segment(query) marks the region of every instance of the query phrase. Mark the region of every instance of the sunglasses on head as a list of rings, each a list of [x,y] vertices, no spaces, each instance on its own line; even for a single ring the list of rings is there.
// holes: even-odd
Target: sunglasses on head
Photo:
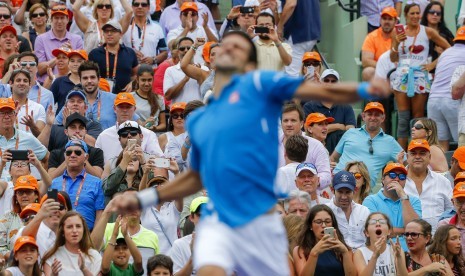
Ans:
[[[136,2],[134,2],[132,3],[133,7],[148,7],[148,3]]]
[[[72,155],[73,151],[77,156],[81,156],[83,152],[84,151],[78,150],[66,150],[66,156],[68,156],[68,157]]]
[[[429,13],[428,14],[439,16],[443,15],[442,14],[442,12],[441,11],[431,10],[427,12]]]
[[[34,67],[38,64],[34,61],[30,61],[32,62],[20,62],[20,65],[23,67],[28,67],[26,66]]]
[[[52,8],[52,11],[65,11],[68,9],[65,7],[56,7]]]
[[[31,18],[45,17],[46,15],[46,13],[42,12],[38,13],[33,13],[31,14]]]
[[[387,175],[392,179],[395,179],[397,176],[399,179],[400,180],[406,180],[407,177],[406,174],[402,173],[389,172]]]
[[[130,130],[128,131],[124,131],[119,134],[119,136],[123,138],[127,138],[129,134],[130,135],[133,137],[134,137],[141,133],[137,130]]]
[[[191,15],[192,16],[198,16],[198,13],[197,12],[193,12],[192,10]],[[187,17],[189,13],[190,12],[182,12],[182,15]]]
[[[316,61],[314,62],[306,62],[305,61],[304,66],[307,67],[311,66],[316,67],[320,66],[320,62]]]
[[[95,7],[97,7],[97,9],[105,9],[103,8],[107,9],[111,9],[112,8],[111,4],[99,4]]]
[[[424,125],[420,124],[415,124],[414,127],[416,130],[426,129],[425,130],[427,129]]]
[[[174,119],[178,119],[181,118],[179,119],[184,119],[184,115],[182,114],[173,114],[170,116]]]
[[[11,17],[11,15],[7,14],[0,14],[0,18],[6,19],[10,19]]]

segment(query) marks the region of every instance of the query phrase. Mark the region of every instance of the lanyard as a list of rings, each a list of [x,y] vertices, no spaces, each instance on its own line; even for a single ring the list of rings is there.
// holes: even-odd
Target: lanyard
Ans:
[[[97,103],[97,109],[98,107],[97,114],[97,122],[100,122],[101,106],[101,99],[99,99]]]
[[[83,178],[81,179],[79,187],[77,192],[75,201],[74,205],[75,209],[78,205],[78,203],[81,191],[82,191],[83,184],[85,180],[87,173],[88,172],[85,172]],[[66,180],[67,179],[63,178],[62,187],[62,191],[68,192],[69,195],[69,193],[70,192],[66,191]]]
[[[414,38],[413,42],[409,48],[410,55],[411,57],[411,54],[414,48],[415,43],[417,39],[417,37],[420,31],[421,27],[419,25],[418,30],[415,35]],[[405,41],[403,41],[402,44],[402,50],[404,54],[406,54],[405,49]],[[408,27],[407,25],[406,30]]]
[[[17,129],[15,129],[16,135],[15,149],[17,150],[19,146],[19,139],[20,141],[19,134],[19,130]]]
[[[26,104],[22,106],[25,106],[26,110],[26,115],[24,116],[28,116],[29,115],[28,112],[28,99],[26,100]],[[16,116],[16,125],[19,130],[19,123],[18,116]],[[29,128],[26,124],[26,130],[28,133],[29,129]]]
[[[140,52],[143,47],[144,46],[145,34],[146,29],[147,21],[144,22],[141,40],[140,44],[138,48],[138,52],[139,50]],[[135,20],[133,20],[131,30],[131,46],[134,50],[135,46],[134,43],[133,33],[135,22]]]
[[[113,70],[113,74],[110,78],[110,71],[109,53],[107,49],[105,49],[106,53],[106,74],[107,78],[115,79],[116,73],[116,69],[118,57],[119,48],[117,54],[115,55],[114,62]]]

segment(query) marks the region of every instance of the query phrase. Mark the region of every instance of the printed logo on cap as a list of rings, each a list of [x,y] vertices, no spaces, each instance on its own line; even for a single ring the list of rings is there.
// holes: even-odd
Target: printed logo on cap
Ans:
[[[20,176],[22,177],[18,178],[17,183],[26,184],[28,183],[28,178],[24,176]]]
[[[465,185],[461,185],[457,187],[457,191],[462,192],[464,192],[465,190]]]
[[[348,175],[343,174],[342,176],[341,174],[340,181],[343,182],[349,182],[349,178]]]
[[[127,127],[132,127],[134,126],[130,123],[132,122],[125,122],[123,126],[124,128]]]

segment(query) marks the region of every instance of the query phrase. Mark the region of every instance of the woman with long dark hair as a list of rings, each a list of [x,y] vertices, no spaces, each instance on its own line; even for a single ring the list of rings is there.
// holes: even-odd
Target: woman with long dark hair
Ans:
[[[168,121],[168,132],[165,133],[159,136],[159,141],[160,147],[165,154],[165,155],[170,157],[173,155],[168,154],[169,150],[167,146],[172,139],[176,140],[178,145],[182,146],[188,133],[185,130],[184,110],[186,106],[186,102],[179,102],[172,104],[170,111],[170,117]],[[180,168],[183,166],[181,164]]]
[[[465,275],[465,259],[462,252],[463,249],[461,245],[461,234],[457,227],[453,225],[444,225],[437,228],[433,238],[433,242],[430,246],[428,250],[429,254],[439,254],[445,257],[455,276],[461,276]]]
[[[14,246],[14,257],[8,267],[2,275],[9,276],[14,276],[18,275],[27,276],[41,276],[42,272],[39,267],[38,260],[39,255],[38,246],[35,239],[29,236],[21,236],[16,239]]]
[[[41,262],[43,266],[45,276],[68,276],[74,273],[79,273],[78,275],[92,276],[97,275],[100,271],[102,258],[98,251],[93,248],[92,242],[90,236],[90,232],[84,219],[80,214],[74,211],[69,211],[61,219],[59,225],[54,246],[44,255]]]
[[[353,254],[351,250],[346,244],[343,236],[339,230],[338,224],[335,216],[331,209],[325,205],[316,205],[310,211],[306,219],[301,232],[297,240],[297,245],[293,251],[293,256],[295,264],[295,270],[298,275],[330,275],[334,276],[341,275],[341,276],[356,275],[356,271],[352,259]],[[328,227],[333,227],[334,237],[324,233],[324,229]]]

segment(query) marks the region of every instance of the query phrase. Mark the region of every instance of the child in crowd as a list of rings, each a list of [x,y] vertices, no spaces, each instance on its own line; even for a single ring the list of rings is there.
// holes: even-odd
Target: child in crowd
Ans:
[[[150,276],[173,276],[173,262],[170,257],[162,254],[157,254],[149,259],[147,263],[147,275]]]

